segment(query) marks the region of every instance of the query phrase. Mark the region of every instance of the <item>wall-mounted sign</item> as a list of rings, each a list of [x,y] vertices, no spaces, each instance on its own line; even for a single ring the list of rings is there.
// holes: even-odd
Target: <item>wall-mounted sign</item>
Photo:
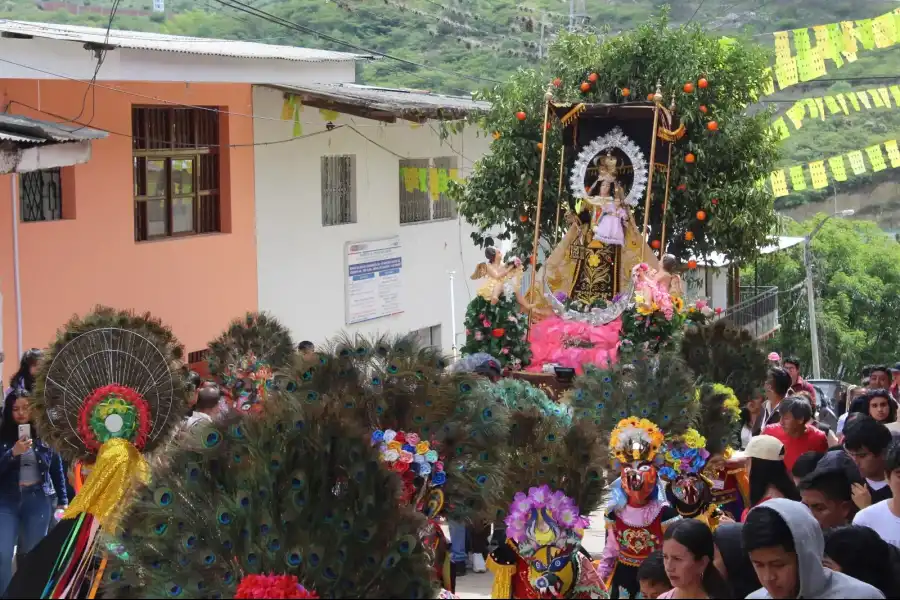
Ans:
[[[385,239],[365,242],[351,242],[346,244],[346,261],[345,323],[350,325],[397,314],[403,312],[401,301],[401,286],[402,260],[401,245],[399,236]]]

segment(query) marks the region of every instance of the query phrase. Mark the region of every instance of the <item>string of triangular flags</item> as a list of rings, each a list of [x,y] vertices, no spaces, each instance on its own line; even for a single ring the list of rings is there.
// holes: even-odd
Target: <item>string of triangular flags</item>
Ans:
[[[412,192],[419,191],[428,193],[433,202],[439,201],[440,195],[449,191],[449,181],[459,181],[458,169],[451,169],[431,167],[400,167],[400,177],[406,192]]]
[[[792,191],[798,192],[809,189],[807,182],[811,183],[811,189],[821,189],[827,187],[831,180],[841,182],[847,180],[850,175],[860,175],[868,171],[877,172],[890,168],[900,167],[900,151],[897,140],[889,140],[882,143],[829,158],[775,170],[769,177],[775,198],[786,196]],[[788,188],[789,181],[791,190]]]
[[[832,61],[836,69],[857,60],[860,49],[871,50],[890,47],[900,42],[900,8],[874,18],[840,22],[775,32],[775,62],[764,96],[776,92],[775,83],[782,90],[793,85],[820,77],[827,73],[826,60]],[[809,29],[814,30],[811,37]]]
[[[281,120],[288,121],[293,121],[293,137],[300,137],[303,133],[303,124],[300,120],[300,114],[304,111],[304,107],[302,103],[296,96],[287,94],[284,99],[281,116]],[[338,119],[339,115],[337,111],[325,109],[319,109],[319,113],[322,120],[326,122],[332,122]]]
[[[827,116],[840,115],[848,116],[852,111],[871,110],[877,108],[891,108],[900,107],[900,86],[896,85],[891,86],[855,91],[835,93],[831,95],[801,99],[791,106],[784,114],[773,121],[772,128],[780,139],[784,139],[790,136],[792,130],[787,126],[790,122],[796,130],[802,128],[805,118],[825,120]]]

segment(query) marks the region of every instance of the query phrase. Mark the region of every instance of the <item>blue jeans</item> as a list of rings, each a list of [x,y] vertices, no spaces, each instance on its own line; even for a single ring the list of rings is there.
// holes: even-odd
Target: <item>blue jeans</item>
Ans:
[[[51,498],[46,495],[41,484],[21,488],[19,497],[9,496],[0,496],[0,596],[4,593],[12,578],[12,565],[16,546],[18,545],[18,553],[22,555],[32,550],[47,534],[52,514]]]
[[[450,546],[451,562],[456,563],[465,563],[467,559],[466,534],[466,528],[465,524],[449,520],[448,525],[450,536]]]

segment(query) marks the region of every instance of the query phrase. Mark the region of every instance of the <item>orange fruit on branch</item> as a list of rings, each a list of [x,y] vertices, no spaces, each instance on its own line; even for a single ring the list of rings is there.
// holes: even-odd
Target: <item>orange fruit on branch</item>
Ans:
[[[707,216],[705,211],[701,210],[696,212],[696,217],[699,221],[703,221],[705,220]]]
[[[516,117],[519,121],[523,121],[525,120],[527,115],[524,111],[520,111],[516,113]]]
[[[687,262],[687,264],[688,268],[692,270],[697,268],[697,264],[696,260],[692,259]]]
[[[694,233],[690,231],[687,231],[684,235],[685,240],[688,241],[692,241],[694,238]]]
[[[524,215],[520,215],[520,221],[524,223],[528,221],[528,216],[523,214]]]
[[[694,85],[692,82],[688,82],[684,84],[683,90],[684,92],[689,94],[694,92]]]
[[[708,109],[706,105],[701,105],[700,104],[699,109],[701,113],[706,114],[708,111]]]
[[[583,93],[587,93],[590,89],[591,87],[590,83],[586,82],[583,82],[580,87],[580,88]]]
[[[598,75],[595,73],[591,73],[588,78],[588,79],[591,83],[595,83],[598,79]]]
[[[687,153],[684,159],[686,163],[691,164],[695,163],[696,159],[696,156],[692,153]]]
[[[661,244],[660,240],[653,240],[651,243],[651,247],[654,249],[659,249],[661,245]]]
[[[707,123],[707,129],[710,131],[717,131],[718,129],[718,125],[717,121],[711,121]]]
[[[558,88],[561,87],[562,83],[561,79],[557,77],[553,81],[553,85]]]
[[[702,89],[704,89],[708,87],[708,80],[704,78],[700,78],[698,82],[698,86]]]
[[[630,96],[630,89],[626,87],[622,89],[622,93],[623,97],[627,97]]]

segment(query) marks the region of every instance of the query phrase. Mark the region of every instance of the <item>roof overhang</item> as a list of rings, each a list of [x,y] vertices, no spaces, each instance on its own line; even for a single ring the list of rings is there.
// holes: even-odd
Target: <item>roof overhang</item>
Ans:
[[[384,122],[392,123],[400,119],[415,122],[430,120],[460,120],[473,113],[487,112],[491,104],[463,97],[449,96],[418,90],[388,88],[341,83],[337,84],[318,84],[311,84],[287,86],[267,84],[263,85],[281,91],[287,96],[293,96],[300,100],[304,105]]]
[[[37,120],[18,115],[0,114],[0,174],[19,173],[52,168],[70,166],[87,162],[91,157],[92,141],[107,138],[106,132],[88,128]]]
[[[765,255],[787,249],[797,245],[803,242],[805,238],[801,237],[781,236],[775,236],[773,244],[770,244],[760,249],[760,254]],[[722,254],[714,252],[705,258],[694,257],[698,265],[706,267],[717,268],[728,266],[732,261],[728,259]]]

